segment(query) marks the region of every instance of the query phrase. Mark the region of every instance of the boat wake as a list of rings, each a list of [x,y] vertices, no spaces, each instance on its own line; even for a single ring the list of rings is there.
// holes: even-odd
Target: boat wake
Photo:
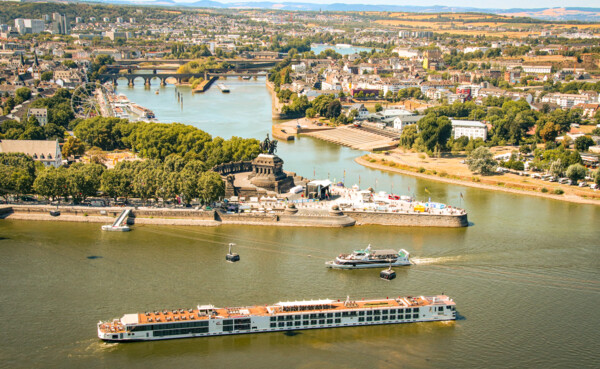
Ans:
[[[461,256],[447,256],[445,257],[439,257],[425,258],[411,257],[411,262],[416,265],[442,264],[445,264],[451,262],[459,261],[463,261],[463,257]]]

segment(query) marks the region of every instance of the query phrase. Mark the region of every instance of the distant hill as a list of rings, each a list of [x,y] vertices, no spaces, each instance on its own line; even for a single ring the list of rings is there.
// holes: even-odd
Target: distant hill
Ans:
[[[267,1],[223,3],[217,1],[203,0],[192,2],[179,2],[172,0],[81,0],[81,2],[87,2],[121,4],[188,7],[199,8],[217,8],[230,9],[253,8],[296,11],[377,11],[436,13],[450,13],[473,12],[487,13],[511,16],[530,17],[539,19],[563,21],[570,20],[594,22],[600,22],[600,8],[567,7],[557,8],[521,8],[505,9],[443,6],[389,5],[349,4],[340,3],[322,4],[295,2],[271,2]]]

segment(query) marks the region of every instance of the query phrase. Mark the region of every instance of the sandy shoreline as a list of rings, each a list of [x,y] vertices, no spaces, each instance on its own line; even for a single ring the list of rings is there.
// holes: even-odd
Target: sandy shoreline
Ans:
[[[600,201],[597,200],[587,199],[575,196],[555,195],[546,193],[520,190],[516,189],[497,186],[474,182],[460,180],[422,173],[420,173],[388,166],[377,163],[372,163],[366,160],[362,157],[356,157],[355,162],[366,167],[396,173],[407,175],[420,178],[457,185],[473,187],[486,190],[495,191],[500,191],[515,194],[542,197],[562,201],[583,204],[600,205]]]

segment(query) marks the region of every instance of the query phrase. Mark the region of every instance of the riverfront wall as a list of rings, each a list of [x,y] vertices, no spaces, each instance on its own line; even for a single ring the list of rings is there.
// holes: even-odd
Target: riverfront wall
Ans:
[[[382,225],[399,226],[422,227],[468,227],[468,222],[467,214],[445,215],[439,215],[423,213],[400,213],[378,212],[368,212],[344,211],[345,214],[355,219],[358,225]]]
[[[222,211],[187,209],[133,209],[128,224],[202,225],[207,226],[217,226],[223,224],[235,224],[277,226],[334,227],[345,227],[357,225],[378,225],[420,227],[450,227],[455,228],[468,226],[467,214],[443,215],[438,215],[423,213],[395,213],[373,212],[312,210],[302,209],[295,211],[276,211],[272,213],[227,213]],[[48,220],[59,221],[92,222],[111,224],[124,208],[103,208],[68,206],[54,206],[14,205],[0,208],[0,218],[31,220]],[[59,210],[62,215],[54,217],[49,214],[51,210]]]

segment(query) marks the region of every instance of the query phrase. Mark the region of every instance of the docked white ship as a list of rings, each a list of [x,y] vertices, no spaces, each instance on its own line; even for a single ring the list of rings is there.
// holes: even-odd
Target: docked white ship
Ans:
[[[166,310],[133,314],[126,314],[121,318],[106,322],[99,322],[97,326],[98,337],[104,341],[119,342],[169,339],[270,332],[388,324],[456,320],[455,302],[446,295],[433,296],[403,297],[369,300],[353,301],[348,298],[344,301],[330,299],[306,301],[280,302],[273,305],[263,305],[229,308],[217,308],[212,305],[199,306],[194,309],[182,309]]]
[[[365,250],[356,250],[350,254],[341,254],[334,260],[325,263],[327,267],[337,269],[349,269],[376,268],[390,266],[404,266],[412,264],[409,258],[409,254],[404,248],[397,251],[392,249],[378,250],[372,250],[370,244]]]

